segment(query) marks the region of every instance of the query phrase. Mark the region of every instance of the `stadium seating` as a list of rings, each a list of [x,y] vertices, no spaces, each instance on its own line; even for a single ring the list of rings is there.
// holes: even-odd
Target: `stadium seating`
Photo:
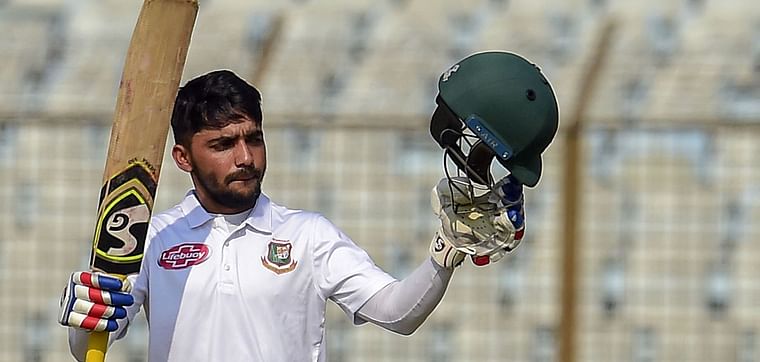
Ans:
[[[577,361],[690,361],[757,360],[758,338],[756,266],[758,258],[758,165],[760,104],[760,7],[750,0],[614,1],[512,1],[304,0],[278,1],[210,0],[202,1],[183,80],[219,68],[230,68],[262,89],[269,163],[264,192],[286,205],[323,212],[366,249],[379,265],[401,278],[423,258],[436,221],[429,210],[429,189],[441,176],[442,158],[427,129],[439,75],[457,60],[477,50],[500,49],[518,52],[540,65],[558,93],[562,117],[560,133],[544,157],[544,178],[537,188],[528,191],[528,235],[524,246],[508,259],[484,270],[467,265],[458,271],[442,304],[414,337],[401,339],[375,328],[354,329],[336,306],[328,308],[328,343],[331,361],[447,361],[557,360],[561,306],[563,231],[565,169],[578,166],[580,173],[578,296]],[[124,58],[139,7],[135,2],[114,0],[0,0],[0,321],[0,361],[68,359],[65,330],[54,325],[57,293],[67,273],[86,266],[110,122]],[[582,120],[582,158],[578,165],[566,165],[566,130],[581,103],[579,96],[608,18],[614,21],[615,31]],[[170,207],[191,185],[186,175],[177,170],[167,152],[155,209]],[[108,354],[117,361],[140,361],[145,350],[144,328]]]

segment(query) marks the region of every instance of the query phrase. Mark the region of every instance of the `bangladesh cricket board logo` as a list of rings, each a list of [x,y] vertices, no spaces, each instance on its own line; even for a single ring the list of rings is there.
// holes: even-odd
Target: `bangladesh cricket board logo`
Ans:
[[[184,244],[177,245],[162,252],[158,260],[158,264],[163,268],[169,270],[175,270],[184,269],[201,263],[207,260],[211,253],[208,245],[201,243],[182,243]]]
[[[292,255],[292,245],[289,241],[285,240],[272,239],[272,241],[268,244],[268,248],[266,256],[262,256],[261,259],[263,266],[278,275],[293,271],[297,265],[297,261],[293,260]]]

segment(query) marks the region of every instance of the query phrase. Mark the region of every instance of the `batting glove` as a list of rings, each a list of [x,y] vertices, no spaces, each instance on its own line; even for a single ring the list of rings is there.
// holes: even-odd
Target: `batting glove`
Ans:
[[[108,331],[115,331],[118,327],[117,320],[125,318],[127,314],[125,307],[134,304],[134,297],[128,293],[131,291],[131,285],[127,279],[123,281],[117,278],[101,274],[83,271],[72,273],[61,297],[59,323],[65,326],[69,326],[97,332]]]
[[[452,268],[458,266],[466,255],[470,255],[475,265],[482,266],[499,260],[518,246],[524,234],[525,217],[522,186],[513,176],[508,176],[496,183],[493,189],[473,198],[467,188],[470,184],[464,179],[452,179],[456,186],[450,185],[450,181],[444,178],[432,189],[431,204],[434,212],[441,221],[441,226],[431,243],[430,252],[436,262],[443,267]]]
[[[460,265],[463,261],[466,254],[456,249],[445,234],[440,229],[435,235],[431,243],[429,251],[435,262],[445,268],[452,269]]]

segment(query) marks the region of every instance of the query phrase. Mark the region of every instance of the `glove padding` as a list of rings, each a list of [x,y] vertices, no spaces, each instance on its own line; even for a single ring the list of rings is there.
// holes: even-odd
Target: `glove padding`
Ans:
[[[466,254],[456,249],[441,231],[437,231],[430,245],[430,253],[436,263],[445,268],[452,269],[460,265],[463,261]]]
[[[431,192],[431,204],[434,212],[441,221],[441,227],[433,239],[430,250],[432,257],[442,266],[451,268],[461,264],[465,254],[471,255],[473,262],[477,265],[482,266],[499,260],[518,246],[524,234],[525,219],[522,186],[513,176],[507,176],[495,184],[493,189],[471,199],[471,184],[464,178],[452,178],[455,185],[451,186],[446,178],[440,180]]]
[[[98,332],[106,331],[111,332],[118,328],[117,320],[125,318],[127,314],[125,307],[134,304],[134,297],[128,293],[131,291],[131,284],[127,279],[123,281],[117,278],[101,274],[83,271],[72,273],[61,297],[59,323],[63,325]]]

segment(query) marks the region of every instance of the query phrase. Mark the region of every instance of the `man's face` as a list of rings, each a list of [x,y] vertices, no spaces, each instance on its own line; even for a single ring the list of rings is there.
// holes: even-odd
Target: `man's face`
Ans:
[[[258,124],[248,118],[240,122],[232,123],[220,129],[205,129],[193,135],[189,148],[186,152],[192,178],[196,189],[196,193],[203,206],[210,212],[230,214],[243,211],[254,206],[257,199],[261,192],[261,185],[266,168],[266,151],[263,132]]]

